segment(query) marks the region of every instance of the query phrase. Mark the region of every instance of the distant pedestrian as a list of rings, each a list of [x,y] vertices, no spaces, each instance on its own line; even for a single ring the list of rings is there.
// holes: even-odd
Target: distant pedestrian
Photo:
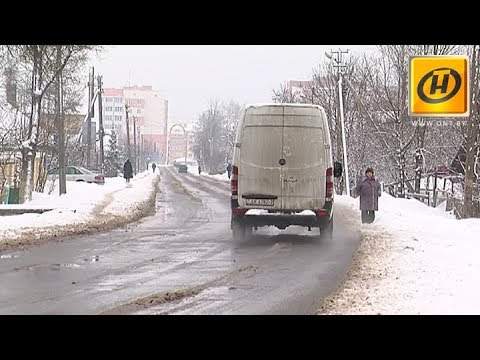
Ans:
[[[232,169],[232,164],[229,162],[226,169],[227,171],[228,179],[232,178],[231,177]]]
[[[360,203],[361,217],[362,223],[372,223],[375,218],[375,211],[378,211],[378,199],[381,195],[381,188],[380,184],[374,177],[374,170],[371,168],[367,168],[365,174],[366,174],[366,178],[358,183],[354,190],[354,196],[356,197],[360,196]]]
[[[202,170],[200,165],[198,165],[198,172],[200,176]]]
[[[124,178],[125,178],[127,183],[129,183],[131,178],[133,178],[133,170],[132,165],[129,159],[128,158],[124,164],[123,169]]]
[[[152,163],[152,168],[154,174],[156,169],[156,164],[154,163]]]

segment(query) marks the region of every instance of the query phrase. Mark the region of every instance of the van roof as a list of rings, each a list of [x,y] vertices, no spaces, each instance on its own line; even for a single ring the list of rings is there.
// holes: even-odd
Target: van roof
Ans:
[[[264,107],[268,106],[289,107],[303,107],[316,108],[320,110],[324,110],[323,106],[313,104],[295,103],[256,103],[252,104],[247,104],[244,109],[253,108]]]

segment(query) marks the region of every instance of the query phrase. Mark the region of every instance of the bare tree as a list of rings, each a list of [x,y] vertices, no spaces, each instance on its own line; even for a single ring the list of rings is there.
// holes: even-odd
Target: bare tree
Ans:
[[[475,216],[475,211],[474,202],[479,200],[474,198],[479,196],[473,191],[476,187],[477,178],[475,170],[478,151],[478,143],[480,119],[480,73],[478,69],[480,62],[480,45],[474,45],[469,47],[469,55],[471,60],[470,67],[470,76],[471,102],[470,115],[467,121],[466,131],[464,135],[465,147],[465,171],[464,194],[464,202],[463,217],[467,218]]]
[[[423,121],[417,121],[415,127],[415,137],[414,142],[415,148],[414,152],[415,172],[415,193],[420,193],[420,188],[422,176],[425,171],[427,146],[425,141],[427,138],[427,129],[435,133],[435,137],[441,136],[443,132],[442,128],[429,126],[430,121],[423,119]],[[461,47],[454,45],[419,45],[414,47],[414,53],[421,55],[448,55],[457,53]],[[433,163],[433,167],[437,166]]]
[[[243,110],[243,106],[232,100],[228,102],[223,102],[219,100],[211,100],[208,109],[203,112],[196,123],[193,146],[193,151],[197,160],[205,170],[211,173],[217,173],[223,171],[225,163],[231,159],[233,155],[234,140],[237,124]]]
[[[296,103],[301,102],[301,98],[297,94],[293,94],[290,90],[288,86],[288,83],[282,83],[279,89],[273,89],[273,93],[272,100],[273,101],[277,103]]]
[[[235,137],[237,126],[241,116],[244,106],[232,100],[229,101],[229,102],[222,105],[224,111],[225,117],[224,123],[225,133],[226,153],[225,157],[227,160],[231,160],[233,156]]]
[[[195,132],[193,150],[196,158],[209,173],[217,173],[219,166],[224,160],[225,153],[224,152],[225,146],[223,146],[223,150],[222,152],[221,140],[224,136],[225,131],[223,127],[225,117],[220,100],[211,100],[208,109],[201,114],[195,128]]]
[[[480,204],[477,184],[479,170],[478,157],[480,150],[478,140],[480,124],[480,109],[479,105],[480,85],[479,62],[479,46],[435,45],[389,45],[378,47],[378,53],[365,54],[360,58],[350,57],[344,75],[344,79],[348,86],[343,94],[348,155],[350,172],[358,176],[362,175],[366,164],[374,166],[385,180],[399,185],[400,195],[419,192],[427,174],[438,166],[452,164],[460,174],[464,175],[464,208],[461,216],[470,217],[480,214]],[[468,54],[471,61],[471,115],[467,118],[450,119],[413,117],[408,116],[408,73],[410,56],[431,55],[439,55]],[[334,156],[338,159],[342,159],[342,147],[338,107],[338,98],[336,86],[337,78],[335,73],[325,62],[321,62],[312,74],[312,86],[303,89],[303,96],[294,98],[287,84],[282,84],[278,90],[274,90],[273,100],[279,102],[310,102],[322,105],[326,111],[330,127]]]
[[[301,91],[293,92],[289,89],[287,85],[282,84],[279,90],[274,90],[274,99],[285,102],[308,103],[320,105],[325,109],[329,126],[333,149],[333,158],[342,162],[343,156],[343,150],[342,129],[339,110],[338,74],[331,62],[325,60],[319,64],[313,72],[311,80],[302,82]],[[342,95],[344,100],[344,111],[347,145],[349,156],[349,167],[352,162],[356,164],[349,169],[349,174],[358,170],[364,164],[363,151],[359,152],[358,140],[364,138],[365,133],[361,126],[363,122],[361,111],[357,103],[351,100],[353,95],[349,88],[344,86]],[[358,59],[354,55],[348,58],[343,76],[347,78],[351,78],[354,71],[355,65]],[[338,193],[342,193],[345,186],[343,182],[336,183]],[[360,155],[351,157],[351,154]]]
[[[8,54],[11,61],[16,63],[25,77],[29,77],[29,89],[30,97],[29,102],[27,97],[21,98],[21,105],[29,104],[30,109],[26,111],[28,115],[28,124],[25,130],[24,138],[20,147],[22,155],[22,170],[21,175],[22,193],[21,199],[24,201],[31,198],[33,187],[35,159],[39,141],[39,133],[42,122],[42,100],[52,84],[59,76],[74,56],[78,55],[85,54],[94,49],[96,46],[80,45],[64,45],[60,46],[42,45],[8,45],[3,47]],[[60,57],[57,55],[61,53]]]
[[[11,181],[10,174],[13,170],[15,178],[18,174],[16,173],[19,169],[19,165],[17,168],[17,147],[16,145],[21,137],[20,129],[21,127],[21,114],[16,110],[12,109],[12,105],[1,102],[0,105],[0,194],[2,194],[6,185],[11,186],[16,186],[16,184]]]

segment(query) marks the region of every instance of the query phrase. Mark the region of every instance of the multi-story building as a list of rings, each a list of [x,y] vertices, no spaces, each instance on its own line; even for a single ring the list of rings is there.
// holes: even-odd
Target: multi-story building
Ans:
[[[133,147],[134,126],[137,137],[137,146],[142,149],[144,160],[164,164],[166,163],[167,145],[168,107],[168,101],[161,96],[159,92],[153,90],[152,86],[129,86],[122,89],[104,89],[103,100],[103,121],[105,129],[115,129],[119,135],[119,142],[126,143],[126,132],[127,124],[126,109],[128,109],[128,124],[130,136],[130,143]]]
[[[298,101],[302,99],[303,99],[310,94],[311,94],[311,90],[313,86],[313,82],[311,81],[302,81],[290,80],[287,84],[287,91],[289,96],[293,99],[297,99]]]
[[[114,130],[118,133],[124,131],[125,127],[125,106],[124,93],[123,89],[104,89],[104,93],[102,95],[103,124],[105,129]]]

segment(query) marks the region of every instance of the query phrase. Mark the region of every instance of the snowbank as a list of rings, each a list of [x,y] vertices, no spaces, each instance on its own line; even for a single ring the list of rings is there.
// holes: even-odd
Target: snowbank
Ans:
[[[480,274],[480,260],[478,255],[480,248],[480,219],[456,220],[454,215],[439,208],[432,208],[412,199],[396,199],[384,193],[379,202],[379,211],[373,224],[357,224],[364,236],[355,261],[345,281],[334,294],[326,299],[319,313],[338,314],[480,314],[480,290],[477,285]],[[337,195],[336,201],[358,208],[358,200]]]
[[[148,171],[137,174],[128,185],[123,178],[106,178],[105,185],[90,184],[81,182],[67,182],[67,193],[59,197],[57,188],[52,194],[40,193],[33,193],[32,201],[19,205],[2,205],[2,207],[41,207],[54,209],[42,214],[25,214],[0,217],[1,224],[0,231],[0,250],[16,245],[31,244],[62,235],[68,235],[112,228],[136,220],[145,214],[153,203],[156,189],[156,185],[160,178],[158,173],[154,174]]]

